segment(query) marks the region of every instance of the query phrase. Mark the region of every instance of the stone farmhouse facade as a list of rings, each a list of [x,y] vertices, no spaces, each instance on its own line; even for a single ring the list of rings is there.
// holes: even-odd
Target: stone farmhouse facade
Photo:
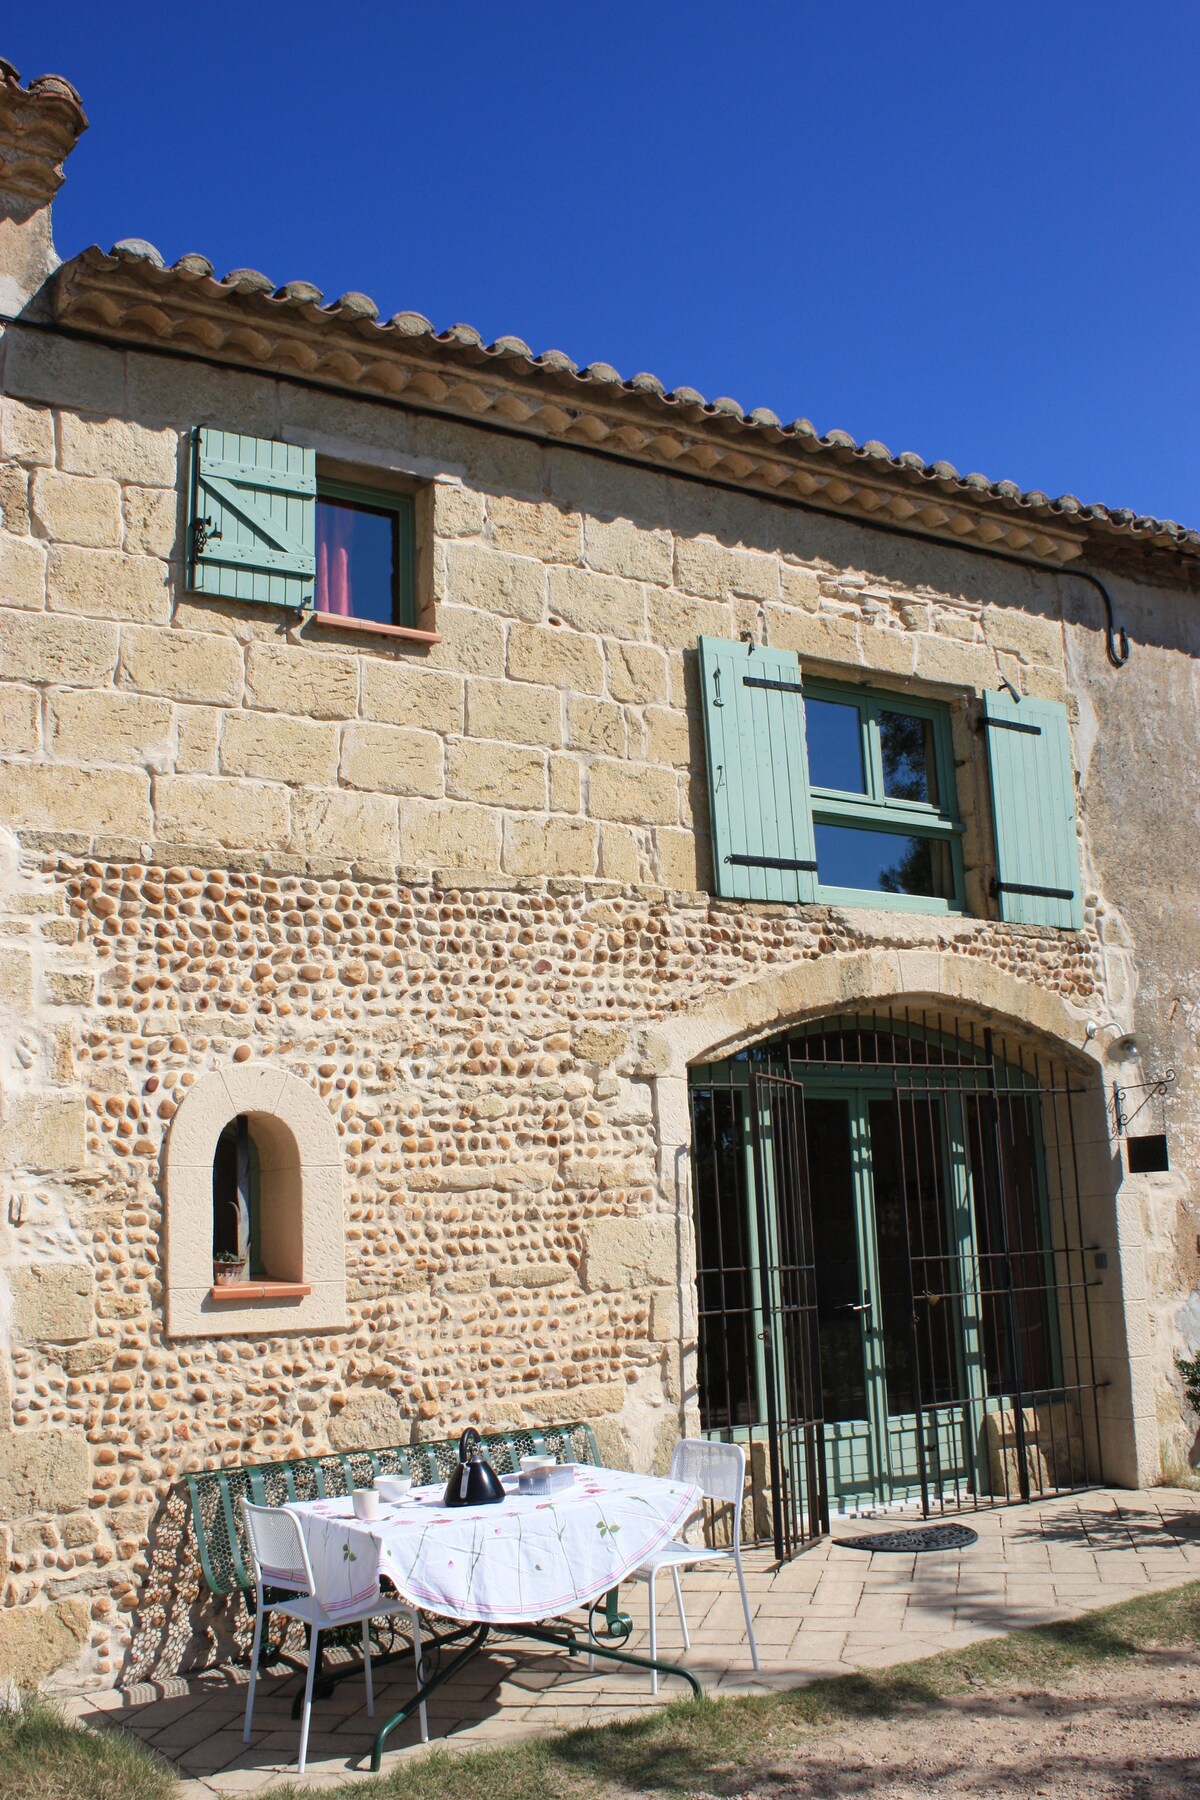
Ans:
[[[662,384],[403,314],[383,323],[368,299],[162,257],[137,240],[57,259],[48,209],[85,118],[69,83],[0,67],[0,1162],[0,1663],[57,1683],[112,1683],[139,1672],[155,1538],[188,1470],[526,1424],[587,1419],[608,1459],[661,1467],[682,1429],[746,1432],[766,1538],[785,1481],[800,1537],[833,1505],[893,1501],[945,1483],[979,1500],[1052,1486],[1152,1483],[1187,1466],[1193,1434],[1174,1359],[1200,1341],[1197,818],[1200,537],[1175,525],[1020,490]],[[944,1232],[946,1350],[903,1349],[895,1320],[934,1302],[912,1277],[899,1304],[887,1230]],[[1128,1143],[1153,1121],[1170,1168],[1131,1170]],[[209,1649],[199,1613],[168,1652],[183,1667]],[[788,1297],[788,1256],[839,1300]],[[796,1321],[822,1345],[820,1374],[798,1375]],[[797,1454],[790,1474],[773,1455],[763,1419]]]

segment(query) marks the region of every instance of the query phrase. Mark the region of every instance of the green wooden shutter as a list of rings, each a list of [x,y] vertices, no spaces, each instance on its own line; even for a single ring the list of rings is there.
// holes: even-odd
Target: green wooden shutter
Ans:
[[[1065,708],[1061,704],[1026,698],[1017,703],[1005,692],[987,692],[983,698],[997,858],[996,888],[1002,918],[1011,922],[1080,929],[1083,923],[1080,867],[1070,735]]]
[[[315,451],[304,447],[199,426],[194,434],[191,506],[188,539],[190,588],[201,593],[285,607],[312,606],[314,593],[316,484]]]
[[[721,896],[766,901],[808,902],[814,900],[816,873],[798,662],[796,653],[702,637],[700,649],[713,847],[717,891]]]

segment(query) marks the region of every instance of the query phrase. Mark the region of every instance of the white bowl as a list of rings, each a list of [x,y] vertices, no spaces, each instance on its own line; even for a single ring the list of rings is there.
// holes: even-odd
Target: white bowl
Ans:
[[[528,1455],[520,1457],[520,1471],[525,1474],[538,1472],[556,1466],[556,1458],[550,1455],[539,1454],[537,1455]]]
[[[412,1478],[407,1476],[381,1476],[376,1479],[375,1491],[384,1502],[390,1504],[398,1504],[407,1498],[412,1486]]]

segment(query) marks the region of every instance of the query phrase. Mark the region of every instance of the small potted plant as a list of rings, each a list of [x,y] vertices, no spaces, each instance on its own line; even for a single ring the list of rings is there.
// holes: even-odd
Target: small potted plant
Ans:
[[[214,1252],[213,1260],[214,1285],[231,1285],[244,1281],[246,1262],[245,1257],[232,1251],[225,1250]]]

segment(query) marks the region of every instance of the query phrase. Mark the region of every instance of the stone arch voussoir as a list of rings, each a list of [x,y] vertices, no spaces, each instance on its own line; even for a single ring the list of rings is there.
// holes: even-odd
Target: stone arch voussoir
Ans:
[[[964,1011],[1054,1043],[1059,1052],[1093,1061],[1085,1036],[1085,1022],[1096,1006],[1074,1007],[1057,994],[1003,970],[984,958],[966,957],[933,948],[863,950],[793,963],[705,1000],[656,1026],[651,1034],[654,1066],[664,1075],[684,1075],[689,1063],[728,1055],[805,1020],[864,1006],[895,1001]]]

